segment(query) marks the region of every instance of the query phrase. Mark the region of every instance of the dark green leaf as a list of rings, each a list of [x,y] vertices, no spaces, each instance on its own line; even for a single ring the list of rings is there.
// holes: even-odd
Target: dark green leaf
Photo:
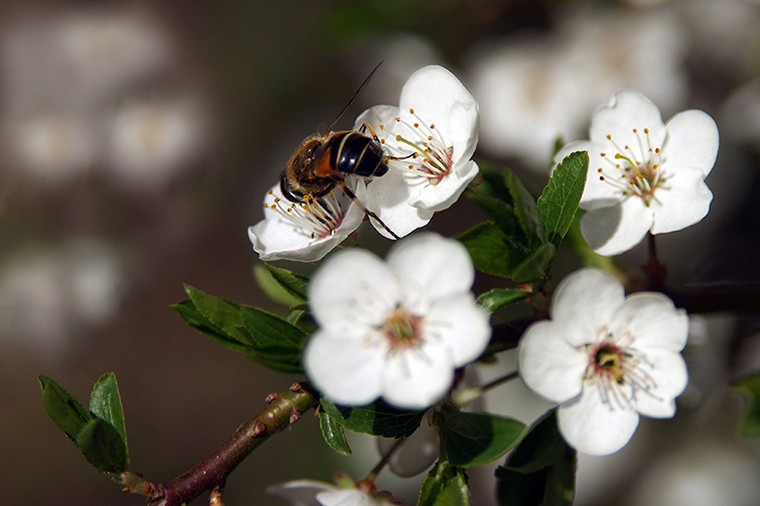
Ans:
[[[119,433],[111,424],[99,418],[92,418],[80,431],[75,442],[84,457],[90,465],[105,473],[118,473],[125,470],[127,466],[127,456],[124,443]]]
[[[442,431],[446,456],[449,463],[464,468],[488,463],[504,455],[522,435],[525,429],[525,425],[519,421],[490,414],[463,412],[448,404],[441,405]]]
[[[409,436],[416,430],[424,416],[425,411],[406,411],[397,409],[380,400],[366,406],[358,407],[352,407],[338,406],[323,397],[321,401],[322,408],[338,423],[351,431],[392,438],[397,438]]]
[[[735,381],[731,384],[733,388],[741,393],[748,399],[749,403],[744,419],[741,425],[741,432],[744,437],[760,437],[760,374],[756,374]]]
[[[537,203],[549,240],[558,248],[569,228],[577,211],[580,200],[584,190],[589,160],[587,152],[582,151],[572,153],[563,159],[554,171],[547,185],[539,198]]]
[[[301,362],[301,351],[307,337],[306,333],[297,327],[279,317],[253,307],[244,306],[206,294],[198,289],[186,287],[191,299],[172,306],[186,322],[204,335],[233,350],[244,354],[264,365],[283,372],[294,373],[303,373]]]
[[[508,238],[512,238],[527,251],[527,239],[521,228],[516,214],[513,208],[505,202],[496,198],[484,196],[474,192],[468,192],[468,197],[477,205],[486,212],[493,221]]]
[[[238,304],[227,300],[210,295],[189,285],[185,285],[185,290],[198,311],[204,318],[223,333],[241,343],[251,343],[251,336],[244,331],[244,320]]]
[[[418,499],[417,506],[470,506],[471,504],[467,477],[463,469],[456,467],[445,461],[439,462],[431,470],[421,485],[420,494]]]
[[[253,268],[254,277],[261,291],[270,299],[281,304],[288,306],[293,306],[303,302],[302,298],[295,295],[285,288],[281,284],[274,276],[266,264],[260,263],[256,263]]]
[[[508,169],[483,160],[477,161],[482,179],[481,183],[477,187],[477,192],[484,196],[493,198],[508,203],[512,202],[511,196],[505,182],[504,177],[505,173]]]
[[[302,330],[279,317],[259,309],[247,306],[239,306],[246,329],[256,347],[263,348],[275,346],[287,348],[292,348],[300,353],[301,350],[308,336]]]
[[[557,430],[556,421],[556,410],[551,410],[531,427],[530,431],[508,458],[504,466],[497,469],[498,491],[499,504],[503,506],[570,506],[573,502],[576,458],[576,451],[568,446]]]
[[[520,226],[527,236],[529,245],[534,248],[548,240],[544,227],[543,221],[534,197],[524,186],[517,176],[511,171],[507,171],[505,175],[505,181],[513,200],[515,213],[518,219]]]
[[[343,428],[334,418],[321,409],[320,410],[318,415],[321,432],[328,445],[339,454],[345,456],[350,456],[352,452],[344,433]]]
[[[547,242],[542,244],[535,249],[533,253],[520,263],[514,270],[511,277],[516,284],[524,284],[541,280],[546,276],[546,272],[555,257],[556,249],[552,243]]]
[[[512,241],[492,222],[485,222],[478,225],[456,237],[466,247],[472,258],[475,268],[483,272],[497,276],[510,277],[515,269],[528,257],[528,251],[522,249],[518,250],[512,249]]]
[[[306,277],[286,269],[275,267],[269,264],[265,264],[274,279],[287,291],[301,302],[307,301],[308,278]]]
[[[128,464],[128,451],[127,438],[123,408],[118,387],[114,373],[110,372],[102,376],[95,384],[91,393],[90,404],[90,411],[99,418],[109,423],[117,432],[121,438]]]
[[[43,394],[43,402],[48,413],[51,418],[56,424],[66,435],[70,439],[76,443],[77,436],[79,433],[92,418],[89,412],[67,391],[56,382],[47,376],[40,375],[38,378]]]
[[[489,312],[493,312],[509,304],[523,299],[528,297],[532,294],[526,290],[516,289],[502,289],[496,288],[482,294],[478,298],[476,303]]]

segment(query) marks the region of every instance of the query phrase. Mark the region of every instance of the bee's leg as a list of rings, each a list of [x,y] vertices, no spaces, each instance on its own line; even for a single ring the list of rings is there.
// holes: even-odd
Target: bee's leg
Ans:
[[[354,202],[358,205],[363,212],[378,222],[395,240],[399,240],[401,238],[395,233],[373,212],[367,209],[357,198],[353,191],[342,180],[337,182],[343,192]]]

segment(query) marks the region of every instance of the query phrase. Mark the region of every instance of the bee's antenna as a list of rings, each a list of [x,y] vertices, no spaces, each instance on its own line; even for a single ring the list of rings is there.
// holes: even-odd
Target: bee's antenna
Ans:
[[[371,79],[376,70],[381,66],[384,61],[380,61],[376,66],[370,73],[349,101],[344,107],[333,122],[329,127],[325,133],[333,132],[335,126],[342,116],[346,111],[352,104],[363,89],[367,85]]]
[[[354,193],[346,184],[343,180],[338,180],[337,183],[341,189],[353,202],[357,204],[362,211],[369,216],[377,221],[395,240],[399,240],[401,238],[395,233],[373,212],[367,209],[358,199]]]

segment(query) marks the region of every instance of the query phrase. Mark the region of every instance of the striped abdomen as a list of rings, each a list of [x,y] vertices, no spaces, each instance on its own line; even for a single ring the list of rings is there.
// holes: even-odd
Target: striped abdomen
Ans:
[[[380,143],[373,138],[356,131],[346,131],[334,133],[328,142],[328,148],[330,152],[330,166],[343,174],[352,174],[364,177],[383,176],[388,170]]]

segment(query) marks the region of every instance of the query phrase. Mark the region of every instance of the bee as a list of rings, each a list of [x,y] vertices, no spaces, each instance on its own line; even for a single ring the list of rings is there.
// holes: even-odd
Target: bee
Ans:
[[[315,134],[308,137],[296,148],[280,176],[280,188],[283,196],[292,202],[309,204],[332,193],[337,188],[360,207],[364,213],[376,220],[395,239],[400,239],[376,214],[369,210],[360,202],[344,180],[346,175],[355,175],[365,178],[380,177],[388,172],[388,161],[392,158],[384,154],[380,140],[370,126],[365,123],[359,130],[334,131],[334,127],[362,90],[380,65],[378,63],[324,134]]]

